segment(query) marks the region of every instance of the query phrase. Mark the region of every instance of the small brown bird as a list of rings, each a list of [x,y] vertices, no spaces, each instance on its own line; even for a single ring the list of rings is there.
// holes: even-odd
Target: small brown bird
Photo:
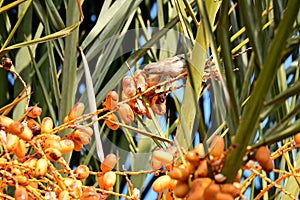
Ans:
[[[143,70],[144,70],[146,74],[157,74],[163,76],[177,76],[182,73],[186,71],[187,71],[187,67],[184,54],[180,54],[172,57],[166,58],[165,60],[152,63],[146,65]]]

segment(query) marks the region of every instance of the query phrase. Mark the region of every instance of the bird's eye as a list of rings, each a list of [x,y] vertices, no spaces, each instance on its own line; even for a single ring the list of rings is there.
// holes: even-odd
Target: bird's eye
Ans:
[[[144,70],[147,74],[150,70],[149,67],[144,67],[143,71]]]

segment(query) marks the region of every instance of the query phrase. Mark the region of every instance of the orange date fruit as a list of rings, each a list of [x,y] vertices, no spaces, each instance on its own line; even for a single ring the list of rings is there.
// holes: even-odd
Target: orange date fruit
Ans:
[[[197,178],[193,180],[191,184],[190,190],[188,195],[190,200],[196,200],[203,199],[203,194],[206,187],[210,184],[212,180],[209,178]]]
[[[33,137],[33,133],[31,129],[27,126],[24,126],[24,129],[22,133],[17,136],[25,141],[30,141]]]
[[[159,177],[153,182],[152,187],[153,191],[158,192],[162,192],[164,190],[168,189],[171,181],[171,177],[167,175],[164,175]]]
[[[222,184],[220,185],[221,191],[221,192],[229,194],[235,198],[239,196],[241,191],[241,188],[239,188],[232,184]]]
[[[224,152],[225,142],[223,137],[217,135],[217,136],[214,137],[212,143],[210,144],[209,153],[211,155],[215,157],[217,157],[221,156]]]
[[[105,189],[105,184],[103,179],[104,175],[105,174],[100,174],[100,172],[97,176],[97,180],[98,184],[101,189]]]
[[[111,171],[115,166],[117,162],[117,158],[116,155],[111,153],[112,154],[108,154],[104,159],[100,166],[100,167],[103,173],[104,172]]]
[[[150,161],[151,168],[154,170],[158,170],[159,169],[163,166],[161,162],[161,161],[158,160],[153,157],[152,157]]]
[[[73,131],[69,137],[70,138],[74,141],[75,140],[79,143],[83,144],[84,145],[88,144],[91,140],[91,137],[83,133],[78,130],[74,130],[76,131]]]
[[[189,177],[189,173],[186,168],[182,168],[176,167],[174,168],[170,171],[169,176],[173,179],[180,181],[186,181]]]
[[[208,175],[208,171],[209,173],[208,168],[207,161],[205,160],[201,160],[195,172],[195,176],[196,178],[203,177],[207,177]]]
[[[215,182],[211,182],[205,189],[203,195],[203,199],[206,200],[215,199],[216,194],[220,192],[220,187],[219,185],[214,183]]]
[[[170,153],[163,150],[155,150],[152,155],[152,157],[158,160],[164,165],[172,163],[173,159],[173,155]]]
[[[45,150],[45,154],[47,158],[47,159],[53,162],[54,161],[56,161],[61,158],[62,154],[61,151],[56,148],[48,148]]]
[[[155,113],[159,115],[164,115],[166,112],[166,104],[164,103],[160,103],[162,104],[155,104],[151,105],[151,107],[154,112]]]
[[[136,88],[137,88],[139,92],[144,92],[148,87],[148,85],[146,81],[146,76],[144,72],[145,71],[139,70],[137,70],[134,74],[134,80],[136,84]]]
[[[184,182],[178,181],[175,186],[174,191],[174,195],[179,198],[183,198],[188,194],[189,190],[189,186],[187,182]]]
[[[27,125],[29,128],[30,129],[31,129],[34,135],[38,135],[41,131],[41,128],[39,123],[33,119],[32,118],[28,118],[26,119]]]
[[[23,163],[24,165],[25,166],[28,168],[33,169],[37,168],[36,167],[36,166],[38,159],[36,158],[31,158],[27,160]]]
[[[131,76],[125,76],[122,81],[123,90],[124,94],[127,98],[133,97],[136,93],[136,86],[134,80]]]
[[[14,135],[15,135],[19,136],[24,130],[24,125],[21,123],[17,121],[15,121],[10,124],[9,125],[7,129],[8,132]]]
[[[78,140],[73,140],[74,145],[74,149],[73,147],[74,151],[81,151],[83,147],[83,144],[82,143],[77,141]]]
[[[270,157],[270,153],[269,149],[265,146],[260,146],[257,150],[254,157],[256,161],[260,164],[264,171],[269,172],[273,171],[274,165],[273,167],[273,163]]]
[[[17,187],[14,194],[14,198],[17,200],[28,200],[29,196],[28,197],[28,193],[25,187],[21,186],[20,186],[18,187]]]
[[[15,178],[19,184],[24,185],[28,185],[28,178],[24,175],[19,175],[15,176]]]
[[[119,123],[119,121],[117,117],[114,113],[111,113],[107,115],[105,120],[105,124],[111,129],[113,130],[117,130],[119,127],[119,125],[113,122],[115,122]]]
[[[81,125],[77,125],[79,126],[76,126],[76,130],[71,133],[72,136],[71,136],[73,140],[77,140],[78,142],[83,144],[84,145],[88,144],[91,140],[91,136],[93,135],[93,129],[90,127]]]
[[[185,160],[196,166],[198,166],[200,162],[200,158],[198,153],[194,150],[192,150],[188,151],[185,155]]]
[[[35,105],[36,106],[32,106],[28,107],[27,112],[27,116],[31,118],[36,118],[40,116],[42,112],[42,109],[39,107]]]
[[[127,124],[131,124],[134,120],[134,114],[131,108],[128,104],[123,104],[121,105],[120,106],[120,107],[118,111],[122,120]]]
[[[105,102],[101,105],[104,105],[102,106],[111,111],[118,109],[116,108],[118,108],[118,104],[117,106],[118,102],[119,96],[117,92],[115,91],[111,91],[107,94]]]
[[[60,138],[47,138],[44,143],[44,147],[45,149],[50,148],[56,148],[60,150],[61,150],[61,143]]]
[[[300,132],[294,135],[294,140],[296,144],[300,144]]]
[[[68,121],[74,120],[75,119],[79,117],[83,114],[85,107],[83,103],[79,102],[77,102],[77,104],[76,102],[70,110],[67,117]]]
[[[15,155],[19,158],[21,158],[25,157],[27,150],[25,141],[21,139],[19,139],[19,141],[17,145],[17,147],[14,151]]]
[[[74,171],[74,173],[77,179],[81,179],[79,180],[86,179],[89,175],[89,168],[85,165],[79,165]]]

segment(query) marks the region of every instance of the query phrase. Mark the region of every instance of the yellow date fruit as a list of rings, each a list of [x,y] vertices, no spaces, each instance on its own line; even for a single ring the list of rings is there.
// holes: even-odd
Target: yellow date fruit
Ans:
[[[74,143],[73,141],[68,139],[64,139],[64,140],[59,141],[60,150],[62,154],[64,154],[70,152],[74,149]]]
[[[41,124],[41,133],[43,133],[50,134],[53,128],[54,124],[52,118],[48,117],[44,117]]]
[[[48,169],[48,163],[46,159],[42,158],[41,158],[37,161],[35,171],[35,175],[41,177],[45,175],[47,173]]]
[[[110,188],[114,186],[116,182],[116,174],[114,172],[110,171],[106,172],[103,176],[103,180],[105,187],[106,188]]]
[[[19,142],[19,137],[15,135],[11,134],[8,133],[6,139],[6,146],[8,151],[11,152],[15,150],[16,149]]]

